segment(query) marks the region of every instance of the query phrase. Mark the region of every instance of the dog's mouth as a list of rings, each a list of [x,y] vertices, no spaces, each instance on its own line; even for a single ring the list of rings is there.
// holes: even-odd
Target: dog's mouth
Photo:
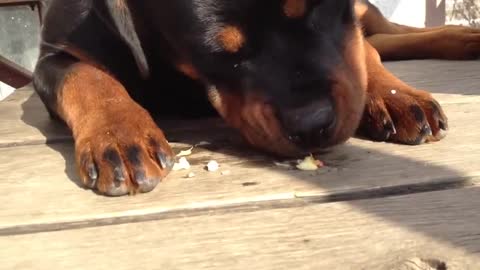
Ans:
[[[303,147],[296,136],[289,133],[277,116],[278,114],[272,105],[265,101],[261,96],[254,94],[240,95],[236,95],[230,92],[220,90],[214,86],[208,87],[208,96],[211,103],[214,107],[230,126],[239,130],[248,143],[254,147],[283,157],[298,157],[319,150],[307,147]]]
[[[279,122],[275,116],[275,112],[272,106],[259,97],[253,94],[247,95],[236,95],[232,93],[220,90],[213,86],[208,87],[208,96],[210,101],[213,106],[225,120],[228,124],[240,131],[245,139],[253,146],[278,155],[285,156],[293,156],[302,154],[302,151],[289,141]]]
[[[275,105],[277,101],[270,100],[260,91],[234,91],[224,90],[212,85],[207,88],[209,101],[229,125],[240,131],[246,141],[256,148],[284,157],[295,157],[316,152],[320,150],[343,142],[353,136],[362,116],[364,100],[364,92],[358,84],[349,80],[348,72],[335,72],[335,79],[331,89],[319,89],[316,95],[312,96],[310,100],[289,106]],[[291,99],[295,98],[292,93]],[[321,93],[332,93],[327,95]]]

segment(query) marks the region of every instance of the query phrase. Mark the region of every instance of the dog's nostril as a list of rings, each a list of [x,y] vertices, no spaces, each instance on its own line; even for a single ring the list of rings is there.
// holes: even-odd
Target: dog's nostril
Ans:
[[[327,129],[326,129],[322,127],[320,128],[315,128],[310,131],[300,132],[296,133],[293,135],[288,136],[289,140],[293,143],[303,148],[317,147],[322,145],[324,143],[327,136]]]
[[[299,143],[301,140],[301,136],[297,134],[293,135],[289,135],[288,138],[291,142],[295,143]]]

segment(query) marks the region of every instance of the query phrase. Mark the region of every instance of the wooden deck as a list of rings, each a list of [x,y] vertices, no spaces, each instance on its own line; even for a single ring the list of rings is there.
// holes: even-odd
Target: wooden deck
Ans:
[[[50,121],[37,96],[29,89],[21,89],[0,104],[0,259],[0,269],[369,269],[440,269],[479,270],[480,264],[480,62],[411,61],[388,63],[388,67],[403,79],[417,87],[433,90],[449,116],[451,129],[447,138],[439,143],[414,147],[364,141],[356,139],[321,155],[328,167],[316,173],[295,171],[276,166],[273,160],[254,151],[246,150],[236,135],[216,120],[207,120],[203,123],[180,125],[166,122],[162,124],[177,151],[206,140],[212,144],[196,148],[189,158],[197,177],[191,179],[185,178],[186,172],[175,172],[153,192],[132,197],[110,198],[100,196],[79,187],[72,156],[73,150],[71,137],[64,127]],[[212,158],[221,164],[221,171],[214,173],[206,172],[203,167]],[[208,132],[193,127],[210,125]],[[228,170],[230,175],[221,175]]]

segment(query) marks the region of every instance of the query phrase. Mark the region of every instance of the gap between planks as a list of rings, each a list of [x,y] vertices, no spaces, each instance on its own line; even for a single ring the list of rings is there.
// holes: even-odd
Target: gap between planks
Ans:
[[[361,200],[379,199],[384,198],[419,194],[426,193],[467,188],[480,187],[480,177],[474,177],[462,179],[447,179],[438,181],[434,183],[424,183],[387,187],[383,187],[366,190],[353,191],[328,195],[324,195],[314,196],[294,194],[285,195],[278,199],[270,198],[264,198],[264,200],[250,201],[220,205],[216,204],[209,206],[208,205],[189,208],[181,208],[140,215],[126,215],[117,217],[89,219],[79,221],[35,224],[21,225],[17,226],[0,228],[0,237],[5,236],[32,234],[82,229],[96,227],[108,226],[166,220],[190,217],[221,215],[233,213],[242,213],[292,208],[303,207],[314,205],[333,203],[346,203]]]
[[[272,160],[255,152],[238,152],[243,148],[225,143],[212,150],[200,149],[190,157],[198,178],[186,181],[181,173],[175,172],[153,192],[130,198],[104,198],[78,188],[74,183],[76,174],[73,159],[73,147],[68,144],[29,146],[0,149],[0,174],[3,178],[0,184],[0,189],[5,193],[0,198],[0,205],[10,205],[0,211],[0,228],[4,235],[70,229],[79,226],[97,226],[97,222],[106,224],[131,222],[144,216],[148,219],[160,219],[164,216],[189,214],[200,209],[207,212],[213,209],[236,207],[240,204],[250,205],[263,202],[268,205],[269,200],[284,206],[284,198],[295,205],[299,199],[323,202],[344,201],[457,188],[477,184],[480,173],[480,165],[476,160],[480,151],[479,130],[475,124],[478,117],[478,106],[474,104],[461,105],[450,105],[446,107],[452,118],[451,135],[439,143],[414,147],[354,140],[321,156],[326,161],[329,168],[313,175],[295,171],[284,171],[274,166]],[[216,159],[233,173],[229,176],[213,175],[203,171],[202,164],[210,159]],[[257,186],[241,187],[243,182],[256,182]]]
[[[433,192],[412,195],[326,204],[312,204],[302,207],[294,207],[251,212],[234,212],[204,216],[186,216],[181,218],[146,222],[139,224],[125,224],[37,234],[0,237],[0,268],[11,269],[217,269],[241,270],[246,269],[306,269],[431,270],[477,270],[480,263],[480,213],[480,187],[457,190]]]

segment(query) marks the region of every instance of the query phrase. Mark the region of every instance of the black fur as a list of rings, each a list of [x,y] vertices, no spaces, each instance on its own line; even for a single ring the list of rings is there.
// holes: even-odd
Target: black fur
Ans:
[[[275,0],[258,1],[254,0],[180,0],[167,3],[158,0],[129,1],[133,14],[141,14],[132,19],[128,10],[117,10],[113,0],[96,1],[88,0],[53,0],[49,9],[43,32],[42,57],[54,53],[62,63],[61,47],[72,45],[84,51],[117,76],[134,96],[144,97],[142,89],[152,85],[167,89],[161,90],[163,96],[170,94],[181,86],[200,87],[175,71],[171,63],[177,59],[187,57],[202,74],[203,79],[210,83],[232,91],[260,90],[279,106],[296,106],[317,98],[321,91],[308,91],[314,88],[326,91],[330,88],[329,73],[340,62],[344,29],[354,22],[351,0],[309,1],[309,5],[317,5],[307,16],[294,22],[282,16],[281,1]],[[237,54],[224,53],[214,41],[214,34],[224,24],[240,25],[247,35],[247,45]],[[47,79],[37,71],[36,84],[44,97],[52,94],[43,88],[56,89],[42,86]],[[131,27],[135,25],[141,28],[139,37]],[[149,71],[151,77],[142,81],[141,76]],[[39,69],[46,69],[45,64],[40,64]],[[44,99],[53,103],[52,98]]]
[[[307,146],[312,142],[325,141],[317,136],[326,136],[323,130],[335,122],[335,108],[313,112],[296,110],[311,107],[311,104],[331,103],[333,85],[332,74],[338,66],[344,65],[345,36],[355,23],[352,0],[307,0],[307,14],[301,18],[288,18],[283,11],[283,0],[179,0],[166,2],[156,0],[124,1],[128,6],[118,5],[118,0],[53,0],[48,10],[42,36],[41,56],[34,75],[35,88],[53,115],[55,115],[57,90],[69,66],[79,60],[68,54],[68,48],[79,50],[111,73],[125,86],[131,97],[153,114],[171,114],[183,116],[202,116],[214,112],[204,91],[212,85],[224,91],[230,91],[240,98],[251,92],[261,95],[275,110],[277,117],[289,133],[312,132],[316,134],[293,134],[292,138],[305,138]],[[240,28],[247,41],[237,53],[227,52],[221,48],[216,39],[216,34],[226,25],[233,25]],[[174,65],[180,61],[186,61],[192,64],[200,75],[200,80],[194,81],[178,71]],[[290,119],[298,112],[318,117],[298,125]]]

